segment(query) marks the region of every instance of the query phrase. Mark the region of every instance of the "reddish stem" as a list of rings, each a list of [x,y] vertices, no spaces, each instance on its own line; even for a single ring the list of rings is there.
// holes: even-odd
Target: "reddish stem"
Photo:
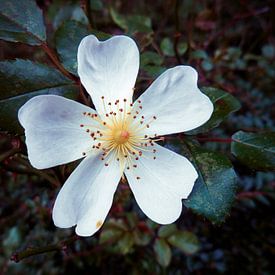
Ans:
[[[237,199],[249,198],[253,198],[259,196],[265,195],[267,194],[266,192],[254,191],[250,191],[246,192],[242,192],[238,194],[237,195]]]
[[[55,52],[50,48],[48,46],[46,43],[42,43],[41,46],[41,47],[48,56],[57,69],[65,76],[72,80],[78,84],[79,82],[79,81],[78,77],[75,76],[68,72],[59,61],[57,57],[56,56]]]
[[[225,143],[229,143],[233,142],[233,139],[229,138],[223,138],[207,137],[197,137],[198,142],[199,141],[208,142],[218,142]]]

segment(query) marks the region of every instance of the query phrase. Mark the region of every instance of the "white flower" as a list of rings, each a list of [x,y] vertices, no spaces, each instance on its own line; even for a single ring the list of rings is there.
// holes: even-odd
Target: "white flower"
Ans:
[[[188,197],[198,175],[192,164],[184,157],[156,144],[160,136],[191,130],[205,123],[210,117],[213,111],[213,104],[197,87],[197,72],[190,66],[178,66],[166,71],[132,104],[132,97],[139,66],[139,52],[134,40],[125,36],[115,36],[103,42],[99,42],[95,36],[89,35],[82,40],[78,49],[78,73],[82,83],[93,100],[96,110],[71,100],[56,95],[43,95],[32,98],[19,110],[18,117],[25,131],[28,154],[31,164],[39,170],[63,164],[85,157],[65,183],[58,195],[53,210],[53,220],[56,226],[66,228],[76,225],[76,233],[81,236],[91,236],[101,227],[111,207],[114,194],[121,177],[124,173],[137,202],[144,213],[155,222],[162,224],[172,223],[180,216],[182,208],[181,200]]]

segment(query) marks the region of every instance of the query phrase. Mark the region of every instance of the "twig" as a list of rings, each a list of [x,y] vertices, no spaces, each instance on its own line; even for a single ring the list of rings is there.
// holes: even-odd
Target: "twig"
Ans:
[[[90,0],[81,0],[81,5],[88,19],[89,23],[91,29],[95,28],[95,23],[92,15],[91,8]]]
[[[47,44],[43,42],[40,46],[49,57],[52,62],[61,73],[65,76],[72,80],[78,84],[79,82],[79,78],[73,75],[67,71],[59,61],[57,57],[56,56],[55,52],[50,48],[49,48]]]
[[[265,195],[269,194],[267,192],[255,191],[249,191],[247,192],[242,192],[238,194],[237,195],[237,199],[252,198]]]
[[[229,143],[233,142],[233,139],[229,138],[223,138],[207,137],[199,137],[195,138],[199,141],[206,142],[214,142]]]
[[[66,240],[61,241],[55,244],[48,245],[41,247],[36,247],[32,248],[30,247],[23,251],[13,253],[11,257],[10,256],[10,260],[15,262],[17,263],[22,260],[29,257],[36,255],[42,254],[48,252],[58,251],[62,251],[66,250],[68,246],[80,238],[77,236],[75,236],[71,238]]]
[[[21,150],[18,148],[13,148],[9,150],[0,155],[0,162],[3,161],[8,158],[16,154],[17,152],[18,154]]]
[[[27,167],[26,171],[40,176],[48,181],[56,187],[60,187],[60,182],[59,182],[51,176],[49,175],[45,172],[44,171],[33,168],[27,161],[19,157],[14,157],[14,159],[26,167]]]

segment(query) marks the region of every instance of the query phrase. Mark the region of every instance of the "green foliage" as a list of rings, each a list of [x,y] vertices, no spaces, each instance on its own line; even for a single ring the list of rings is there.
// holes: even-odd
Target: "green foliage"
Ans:
[[[184,205],[202,216],[206,217],[214,223],[219,223],[223,222],[234,200],[237,186],[235,173],[231,163],[226,156],[220,153],[210,151],[199,146],[192,142],[186,141],[183,149],[185,152],[191,159],[199,175],[198,179],[190,196],[184,201]]]
[[[137,32],[148,33],[152,33],[152,25],[150,17],[148,17],[141,15],[125,15],[125,16],[118,13],[118,12],[111,8],[110,10],[110,14],[114,22],[128,34],[131,35]]]
[[[237,1],[221,1],[218,7],[209,0],[200,3],[192,1],[147,1],[55,0],[47,1],[21,0],[2,0],[0,6],[0,33],[1,45],[0,78],[0,164],[1,200],[0,239],[2,246],[0,260],[0,273],[13,274],[65,274],[90,272],[97,274],[251,274],[256,271],[260,274],[272,274],[274,267],[274,203],[275,199],[273,170],[275,166],[274,151],[274,109],[272,103],[275,71],[274,64],[275,49],[272,43],[270,3],[250,2],[246,5]],[[134,38],[141,52],[140,69],[135,92],[135,98],[150,85],[154,79],[167,69],[181,64],[194,66],[199,74],[199,85],[214,104],[214,113],[207,123],[183,135],[168,136],[164,144],[174,151],[180,153],[192,161],[199,175],[191,195],[183,201],[184,207],[181,217],[174,224],[161,226],[147,219],[137,206],[126,183],[120,184],[112,209],[100,231],[92,237],[70,241],[74,229],[57,229],[52,224],[51,211],[56,193],[79,162],[44,170],[34,169],[29,163],[23,137],[16,135],[24,133],[17,119],[17,111],[28,99],[41,94],[55,94],[80,100],[89,105],[90,101],[85,91],[79,89],[80,83],[77,74],[77,50],[79,42],[85,35],[94,34],[101,40],[109,38],[113,34],[127,34]],[[9,257],[30,247],[42,254],[16,264],[10,264]],[[9,61],[17,57],[35,59]],[[236,176],[235,170],[239,177],[237,194]],[[47,27],[47,42],[44,21]]]
[[[242,163],[252,169],[263,171],[275,171],[275,133],[272,132],[268,133],[248,133],[241,131],[239,131],[232,136],[233,141],[231,145],[231,151],[234,156]]]
[[[199,249],[200,248],[199,241],[195,235],[191,232],[185,231],[179,231],[172,235],[168,238],[168,242],[173,246],[181,250],[183,253],[188,254],[192,254],[196,253]]]
[[[157,261],[161,266],[166,267],[170,264],[172,255],[170,247],[168,243],[163,239],[156,239],[153,246]]]
[[[77,73],[77,52],[78,46],[82,38],[88,35],[89,33],[87,25],[81,23],[76,21],[65,21],[58,29],[55,34],[56,48],[59,55],[61,61],[63,65],[67,70],[76,75]]]
[[[152,77],[156,77],[166,70],[166,68],[162,65],[164,61],[164,58],[155,52],[151,51],[147,51],[141,54],[141,63],[140,65],[142,70],[146,71],[147,74]]]
[[[65,6],[62,1],[56,0],[54,0],[52,4],[49,7],[47,14],[49,18],[49,19],[52,23],[52,25],[55,30],[59,28],[65,21],[69,21],[72,20],[77,21],[85,25],[87,25],[89,21],[84,11],[76,1],[71,0],[67,0]]]
[[[71,98],[76,98],[76,89],[71,80],[70,80],[65,77],[58,71],[45,65],[25,60],[18,59],[14,61],[4,61],[0,62],[0,80],[1,84],[0,91],[0,128],[11,131],[12,132],[21,134],[23,130],[18,121],[17,116],[18,109],[29,99],[35,96],[45,94],[54,94],[64,96]]]
[[[191,134],[192,135],[207,132],[214,128],[219,126],[221,122],[223,122],[230,114],[239,110],[241,106],[238,100],[230,94],[220,89],[215,88],[211,87],[203,87],[202,90],[210,99],[212,102],[214,106],[214,111],[210,119],[206,123],[199,127],[191,131],[187,132],[187,134]]]
[[[70,72],[77,75],[77,52],[78,46],[82,38],[90,34],[96,35],[98,39],[103,40],[110,38],[110,35],[102,32],[96,31],[89,32],[88,26],[77,21],[70,20],[72,21],[65,21],[58,29],[55,34],[56,48],[63,66]]]
[[[171,57],[175,56],[175,52],[173,42],[168,38],[164,38],[161,42],[160,47],[162,51],[165,56]],[[181,55],[182,55],[187,51],[188,45],[184,42],[180,42],[177,46],[178,53]]]
[[[22,1],[10,0],[2,0],[0,8],[0,38],[9,41],[16,42],[20,42],[32,45],[39,45],[46,40],[46,32],[45,27],[43,21],[42,12],[37,6],[34,0],[26,0]]]

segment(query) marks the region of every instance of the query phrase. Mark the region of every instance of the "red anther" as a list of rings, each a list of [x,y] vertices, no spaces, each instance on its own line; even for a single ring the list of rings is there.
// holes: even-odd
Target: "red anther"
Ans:
[[[156,120],[157,119],[156,116],[152,116],[154,117],[152,118]]]
[[[141,179],[139,178],[141,177],[136,177],[137,180]]]
[[[88,133],[91,131],[88,129],[85,131]]]
[[[83,115],[86,115],[86,112],[83,112]]]
[[[137,168],[137,165],[135,164],[132,166],[135,168]]]
[[[141,100],[138,100],[138,103],[141,103]]]
[[[140,117],[143,119],[144,119],[144,116]]]
[[[136,156],[135,160],[139,160],[138,156],[137,158]]]
[[[120,112],[124,112],[123,111],[122,107],[121,109],[119,109]]]
[[[148,123],[146,126],[148,129],[150,127]]]
[[[108,163],[105,163],[105,166],[108,166]]]
[[[80,127],[84,127],[84,125],[82,124],[80,124]]]
[[[140,109],[142,109],[142,106],[139,106]]]

